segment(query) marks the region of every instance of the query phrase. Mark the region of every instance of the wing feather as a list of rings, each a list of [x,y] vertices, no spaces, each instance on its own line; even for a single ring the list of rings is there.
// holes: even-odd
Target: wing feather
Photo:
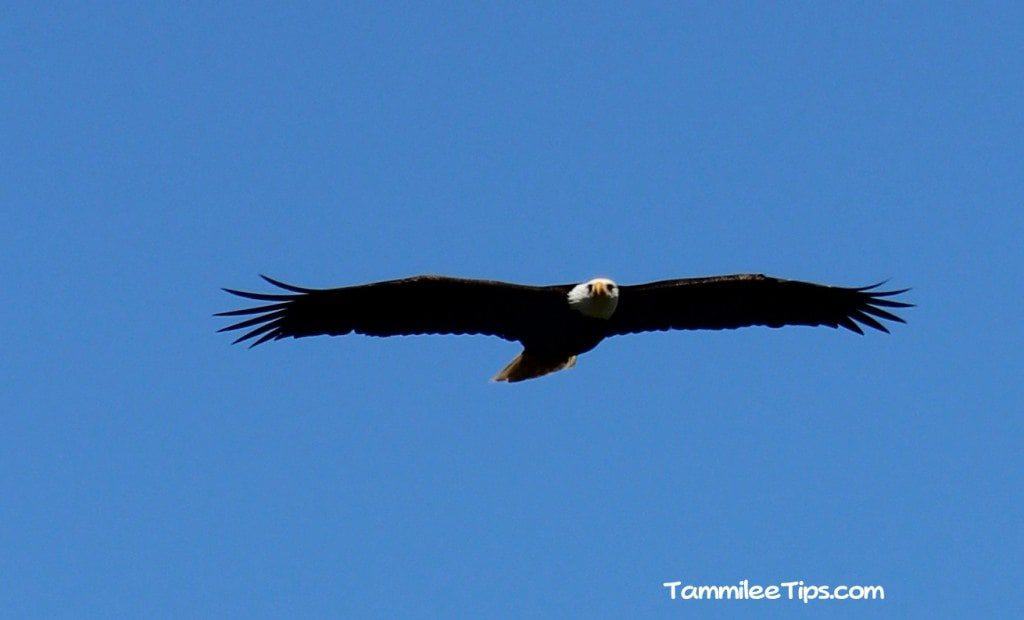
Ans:
[[[237,316],[255,314],[270,312],[276,310],[286,307],[287,303],[277,303],[279,304],[274,304],[249,308],[232,311],[218,313],[214,316]]]
[[[842,327],[863,335],[860,324],[888,333],[887,328],[874,317],[890,321],[905,322],[897,316],[878,307],[901,308],[912,307],[908,303],[883,299],[904,293],[908,290],[876,291],[883,283],[857,288],[836,287],[804,282],[778,279],[758,274],[740,274],[726,276],[660,281],[641,285],[620,287],[619,303],[615,313],[609,321],[609,335],[673,329],[730,329],[757,325],[775,327],[795,325]]]

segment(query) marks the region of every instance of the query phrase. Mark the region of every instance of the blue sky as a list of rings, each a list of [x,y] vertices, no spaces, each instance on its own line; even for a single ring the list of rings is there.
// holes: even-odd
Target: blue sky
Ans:
[[[682,615],[1009,616],[1021,612],[1021,300],[1024,137],[1024,10],[1008,4],[901,3],[897,6],[642,4],[528,4],[500,7],[359,4],[264,8],[235,4],[39,7],[22,2],[5,8],[0,23],[2,245],[3,432],[0,436],[0,608],[19,616],[498,616],[673,617]],[[260,288],[259,272],[307,286],[335,286],[430,272],[538,283],[573,282],[604,274],[622,282],[747,271],[851,286],[888,278],[918,304],[891,336],[804,328],[648,335],[608,340],[568,372],[511,387],[486,380],[518,352],[516,345],[487,338],[317,339],[273,343],[251,351],[231,346],[210,314],[237,306],[219,287]],[[729,585],[743,579],[757,583],[882,584],[885,602],[684,602],[668,600],[662,581]]]

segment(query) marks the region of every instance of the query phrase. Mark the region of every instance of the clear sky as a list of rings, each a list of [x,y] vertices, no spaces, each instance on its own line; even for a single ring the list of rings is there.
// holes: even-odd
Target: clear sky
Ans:
[[[3,431],[0,436],[0,610],[18,616],[499,616],[674,617],[700,612],[721,615],[1011,616],[1022,611],[1022,206],[1024,202],[1024,10],[1009,3],[901,3],[897,6],[549,3],[496,7],[377,3],[271,8],[229,3],[41,6],[9,4],[0,17],[0,157]],[[305,286],[338,286],[428,272],[545,284],[610,276],[621,282],[750,271],[848,286],[890,278],[916,305],[890,336],[805,328],[645,335],[608,340],[570,371],[514,386],[487,382],[519,346],[487,337],[323,338],[232,348],[212,313],[238,306],[219,286],[262,290],[261,272]],[[661,583],[729,584],[740,582],[884,585],[885,602],[671,602]]]

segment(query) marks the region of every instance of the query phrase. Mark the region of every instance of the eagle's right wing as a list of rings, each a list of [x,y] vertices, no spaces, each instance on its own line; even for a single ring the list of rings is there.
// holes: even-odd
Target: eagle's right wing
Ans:
[[[528,339],[535,328],[553,313],[565,307],[566,286],[540,287],[493,281],[452,278],[441,276],[423,276],[331,289],[312,289],[297,287],[262,276],[270,283],[293,294],[264,294],[225,289],[229,293],[250,299],[272,302],[268,305],[220,313],[216,316],[257,315],[219,330],[224,331],[252,328],[234,342],[240,342],[259,336],[251,346],[271,340],[319,335],[343,335],[352,332],[374,336],[387,336],[425,334],[475,334],[494,335],[510,341]]]
[[[842,327],[863,334],[860,324],[882,331],[888,331],[879,319],[900,322],[904,320],[886,309],[907,308],[911,304],[890,299],[906,290],[878,291],[877,285],[857,288],[838,287],[806,282],[779,279],[759,274],[739,274],[724,276],[670,280],[631,286],[621,286],[618,307],[608,323],[608,335],[679,329],[731,329],[757,325],[775,328],[790,325]]]

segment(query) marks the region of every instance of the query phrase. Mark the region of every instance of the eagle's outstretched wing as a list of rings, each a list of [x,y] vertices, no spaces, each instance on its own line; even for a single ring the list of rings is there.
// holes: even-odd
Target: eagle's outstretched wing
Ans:
[[[272,304],[220,313],[216,316],[257,315],[219,330],[226,331],[250,328],[235,343],[258,337],[251,346],[275,339],[321,335],[341,335],[353,332],[374,336],[387,336],[425,334],[481,334],[498,336],[507,340],[522,340],[530,337],[532,328],[542,323],[545,315],[564,306],[567,287],[535,287],[495,281],[462,279],[439,276],[422,276],[333,289],[312,289],[297,287],[263,276],[266,281],[292,294],[264,294],[225,289],[228,293]]]
[[[729,329],[757,325],[772,327],[795,325],[842,327],[863,334],[860,324],[887,332],[886,328],[878,319],[906,322],[883,308],[905,308],[913,305],[888,299],[907,290],[877,291],[879,284],[858,288],[846,288],[773,278],[758,274],[740,274],[715,277],[670,280],[621,287],[618,306],[608,325],[608,335],[677,329]]]

